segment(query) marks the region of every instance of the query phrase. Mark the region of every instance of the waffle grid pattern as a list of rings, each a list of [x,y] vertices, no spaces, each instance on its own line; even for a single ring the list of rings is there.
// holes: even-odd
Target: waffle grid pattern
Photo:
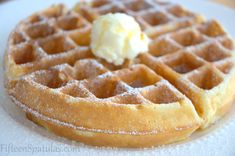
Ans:
[[[78,14],[67,10],[63,5],[57,5],[40,13],[36,13],[20,24],[12,34],[12,37],[10,38],[8,50],[10,51],[14,62],[9,62],[17,65],[13,67],[13,71],[19,69],[19,73],[12,73],[12,75],[19,76],[23,75],[26,73],[34,71],[40,69],[44,69],[54,65],[59,64],[66,62],[72,64],[78,59],[89,57],[92,56],[88,49],[89,41],[89,36],[91,25],[82,17]]]
[[[11,63],[16,65],[19,73],[12,73],[12,75],[20,76],[20,75],[40,69],[46,69],[51,66],[58,64],[65,63],[73,64],[77,60],[83,58],[92,57],[92,55],[88,49],[90,39],[89,36],[91,25],[88,18],[93,14],[92,10],[98,11],[100,15],[107,12],[120,11],[119,9],[113,9],[112,5],[119,8],[123,2],[113,1],[95,1],[94,4],[95,8],[90,9],[86,8],[87,12],[84,16],[84,12],[78,13],[74,11],[69,11],[62,5],[54,6],[42,12],[34,14],[25,21],[22,22],[12,34],[11,40],[9,43],[9,49],[12,53],[13,59]],[[122,7],[126,6],[128,7],[123,10],[136,18],[146,31],[146,33],[153,34],[152,30],[158,30],[157,34],[168,32],[179,28],[188,26],[201,21],[201,16],[189,12],[177,5],[172,5],[172,4],[147,1],[142,1],[138,3],[134,1],[125,1]],[[161,14],[160,19],[155,19],[155,14]],[[76,11],[79,7],[74,7]],[[174,15],[176,11],[179,15]],[[170,26],[174,24],[174,27]],[[152,7],[157,6],[159,7]]]
[[[111,72],[105,67],[94,59],[83,59],[78,61],[77,61],[73,67],[67,64],[59,65],[52,68],[48,71],[40,71],[33,74],[33,79],[29,79],[26,81],[32,81],[38,85],[40,85],[55,89],[60,92],[71,96],[75,98],[86,98],[92,101],[102,100],[107,102],[107,101],[118,104],[149,104],[153,103],[160,104],[173,103],[178,101],[184,98],[177,90],[160,76],[159,76],[145,65],[134,65],[130,68],[118,70]],[[162,96],[153,96],[157,93]]]
[[[219,23],[215,20],[205,21],[203,17],[187,10],[176,4],[151,0],[122,0],[118,1],[98,0],[91,3],[86,2],[77,4],[73,10],[67,10],[64,5],[55,5],[41,12],[36,13],[20,23],[10,37],[6,62],[7,66],[6,71],[10,83],[10,87],[17,85],[11,89],[18,91],[23,88],[27,91],[26,85],[31,84],[38,89],[41,87],[49,94],[58,93],[63,96],[68,96],[73,99],[82,100],[86,100],[91,103],[108,104],[108,108],[113,104],[125,106],[157,105],[166,104],[163,110],[172,104],[180,103],[181,107],[189,111],[190,121],[185,121],[184,125],[192,122],[194,125],[189,128],[188,135],[200,126],[204,128],[215,121],[225,112],[220,112],[224,104],[220,101],[230,102],[235,74],[234,70],[233,41],[227,34]],[[140,55],[134,60],[126,60],[122,66],[114,66],[101,59],[95,57],[91,52],[89,47],[90,43],[90,36],[92,21],[101,15],[110,12],[123,12],[133,16],[139,23],[147,35],[151,38],[151,42],[149,46],[149,52]],[[174,123],[172,117],[169,120],[175,129],[187,129],[187,126],[181,127],[180,123]],[[199,116],[203,119],[203,123],[199,123],[199,119],[191,103],[183,94],[185,94],[193,103]],[[129,128],[130,125],[124,125],[132,130],[136,128],[143,128],[135,125]],[[221,95],[219,90],[223,90],[227,95]],[[117,129],[119,120],[115,119]],[[23,100],[25,98],[20,96],[19,99]],[[162,111],[157,109],[162,116]],[[180,116],[181,120],[186,120]],[[102,128],[97,123],[97,127]]]
[[[209,21],[198,26],[182,29],[175,32],[166,34],[156,39],[151,43],[150,48],[150,54],[142,56],[143,62],[147,64],[159,64],[164,65],[163,69],[171,69],[171,72],[175,74],[175,77],[179,76],[186,77],[195,77],[193,74],[194,70],[199,69],[199,73],[204,71],[204,68],[210,68],[209,71],[217,75],[221,82],[224,76],[229,73],[233,66],[232,49],[233,51],[233,41],[227,36],[223,30],[216,21]],[[197,84],[203,89],[210,89],[217,85],[218,83],[211,86]],[[201,75],[208,77],[209,72],[205,72],[207,73]],[[154,61],[148,61],[144,58],[152,59]],[[209,30],[216,30],[210,33]],[[213,80],[209,80],[207,81],[213,82]],[[214,75],[210,78],[213,79]]]
[[[189,26],[195,23],[199,23],[203,21],[203,17],[197,14],[191,12],[176,4],[165,2],[150,0],[141,1],[137,0],[124,0],[118,1],[100,0],[98,1],[94,1],[90,7],[89,4],[85,5],[81,3],[75,7],[75,11],[80,13],[87,18],[91,22],[99,16],[104,14],[109,13],[119,12],[128,14],[136,18],[139,23],[141,27],[149,37],[154,38],[164,33],[176,30],[177,29]]]
[[[191,99],[198,113],[205,121],[202,127],[206,127],[211,123],[215,122],[216,118],[212,117],[217,113],[219,105],[221,104],[221,99],[217,101],[213,99],[219,96],[219,91],[217,86],[221,86],[230,75],[234,75],[231,72],[234,66],[234,61],[233,52],[234,48],[232,39],[230,39],[218,22],[211,20],[198,25],[195,25],[191,27],[182,29],[162,35],[154,40],[153,41],[150,46],[150,53],[141,56],[141,61],[169,81],[184,94]],[[224,101],[228,98],[224,96]],[[206,112],[211,109],[210,113]]]
[[[96,63],[91,59],[90,63],[85,63],[90,69],[82,67],[90,72],[78,69],[83,72],[84,79],[91,75],[103,74],[104,72],[130,67],[132,64],[145,63],[148,67],[140,67],[147,71],[149,67],[169,81],[175,85],[178,89],[189,97],[192,101],[196,103],[199,97],[191,97],[191,91],[196,95],[202,90],[209,90],[223,82],[225,75],[229,73],[233,66],[232,52],[233,48],[233,44],[231,39],[227,35],[219,23],[213,20],[204,22],[202,17],[183,8],[176,4],[149,0],[143,1],[134,0],[124,1],[115,1],[101,0],[99,1],[94,1],[91,7],[90,3],[80,3],[75,7],[75,11],[69,11],[62,5],[58,5],[33,15],[21,23],[17,29],[12,35],[12,40],[10,40],[10,51],[13,56],[13,61],[17,64],[15,67],[22,68],[21,72],[16,74],[16,77],[40,69],[46,69],[51,66],[66,63],[73,65],[78,59],[84,59],[88,62],[89,58],[96,59]],[[123,66],[116,67],[100,59],[94,58],[89,49],[91,22],[99,16],[111,12],[123,12],[134,16],[140,24],[146,33],[151,32],[152,41],[149,47],[149,53],[142,55],[134,61],[126,61]],[[108,91],[107,95],[100,95],[99,91],[102,87],[98,85],[97,92],[92,85],[89,91],[98,97],[104,97],[113,96],[119,92],[115,92],[115,82],[110,81],[112,90]],[[93,67],[94,64],[99,64],[105,70],[101,72],[97,66]],[[184,87],[188,85],[195,88],[189,91]],[[136,94],[137,98],[133,103],[139,103],[138,99],[141,95]],[[185,84],[175,82],[182,78]],[[110,78],[119,82],[121,78]],[[103,87],[110,83],[108,79],[104,79],[107,81]],[[145,101],[142,95],[142,102]],[[125,102],[124,99],[119,101]],[[131,102],[131,100],[126,101]]]

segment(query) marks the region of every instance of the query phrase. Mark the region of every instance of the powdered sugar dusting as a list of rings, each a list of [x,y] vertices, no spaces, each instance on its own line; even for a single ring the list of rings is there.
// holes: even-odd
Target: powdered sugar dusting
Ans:
[[[11,96],[11,98],[15,104],[22,108],[25,112],[28,112],[32,114],[38,118],[42,119],[43,120],[51,122],[55,124],[60,125],[67,127],[72,128],[77,130],[86,131],[97,133],[115,134],[119,134],[134,135],[152,135],[164,132],[164,129],[154,130],[147,132],[143,132],[133,131],[129,132],[123,131],[117,131],[107,130],[97,129],[87,128],[80,126],[76,126],[72,124],[60,121],[56,119],[50,118],[39,113],[40,112],[35,111],[18,101],[15,97]],[[191,128],[194,125],[189,125],[189,126],[181,128],[175,128],[176,131],[183,131],[183,130]]]

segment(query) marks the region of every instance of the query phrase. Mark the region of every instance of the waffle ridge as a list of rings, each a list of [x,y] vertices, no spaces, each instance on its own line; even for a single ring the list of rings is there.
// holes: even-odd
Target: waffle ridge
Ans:
[[[56,5],[32,15],[18,24],[10,36],[5,61],[6,86],[14,102],[24,109],[28,118],[58,135],[89,144],[101,146],[136,147],[146,147],[164,144],[182,140],[200,128],[206,128],[226,113],[233,100],[235,83],[234,57],[233,41],[219,23],[215,20],[206,20],[200,15],[192,12],[177,4],[152,0],[123,0],[117,1],[103,0],[88,2],[79,2],[71,11],[62,4]],[[126,60],[122,66],[115,66],[93,55],[89,47],[92,22],[99,16],[111,12],[121,12],[126,13],[134,17],[140,25],[142,30],[152,39],[149,48],[149,52],[140,55],[133,60]]]

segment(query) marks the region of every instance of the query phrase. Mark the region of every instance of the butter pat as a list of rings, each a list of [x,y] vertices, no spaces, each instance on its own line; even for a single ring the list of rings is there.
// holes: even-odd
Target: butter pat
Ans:
[[[142,33],[139,25],[134,18],[125,14],[121,13],[117,13],[113,14],[109,13],[100,17],[94,21],[91,34],[91,49],[94,55],[101,58],[105,59],[107,62],[112,63],[116,65],[122,65],[125,59],[131,59],[135,58],[138,54],[143,53],[148,51],[148,46],[149,40],[147,36],[143,33]]]

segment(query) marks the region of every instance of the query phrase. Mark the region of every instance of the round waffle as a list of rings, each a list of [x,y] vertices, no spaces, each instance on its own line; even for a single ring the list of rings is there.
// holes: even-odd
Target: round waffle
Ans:
[[[63,4],[56,5],[32,15],[18,24],[10,36],[5,61],[6,87],[13,101],[26,111],[27,118],[44,127],[58,135],[89,144],[100,146],[133,147],[149,147],[178,141],[186,138],[199,128],[205,128],[225,114],[232,102],[234,94],[235,80],[233,42],[218,22],[214,20],[206,21],[201,16],[175,4],[150,0],[127,0],[119,1],[99,0],[90,2],[80,2],[72,10],[68,10]],[[111,12],[122,12],[133,16],[139,23],[142,29],[151,39],[148,53],[142,54],[133,60],[126,60],[122,66],[115,66],[93,55],[90,50],[90,33],[92,26],[92,21],[101,15]]]

